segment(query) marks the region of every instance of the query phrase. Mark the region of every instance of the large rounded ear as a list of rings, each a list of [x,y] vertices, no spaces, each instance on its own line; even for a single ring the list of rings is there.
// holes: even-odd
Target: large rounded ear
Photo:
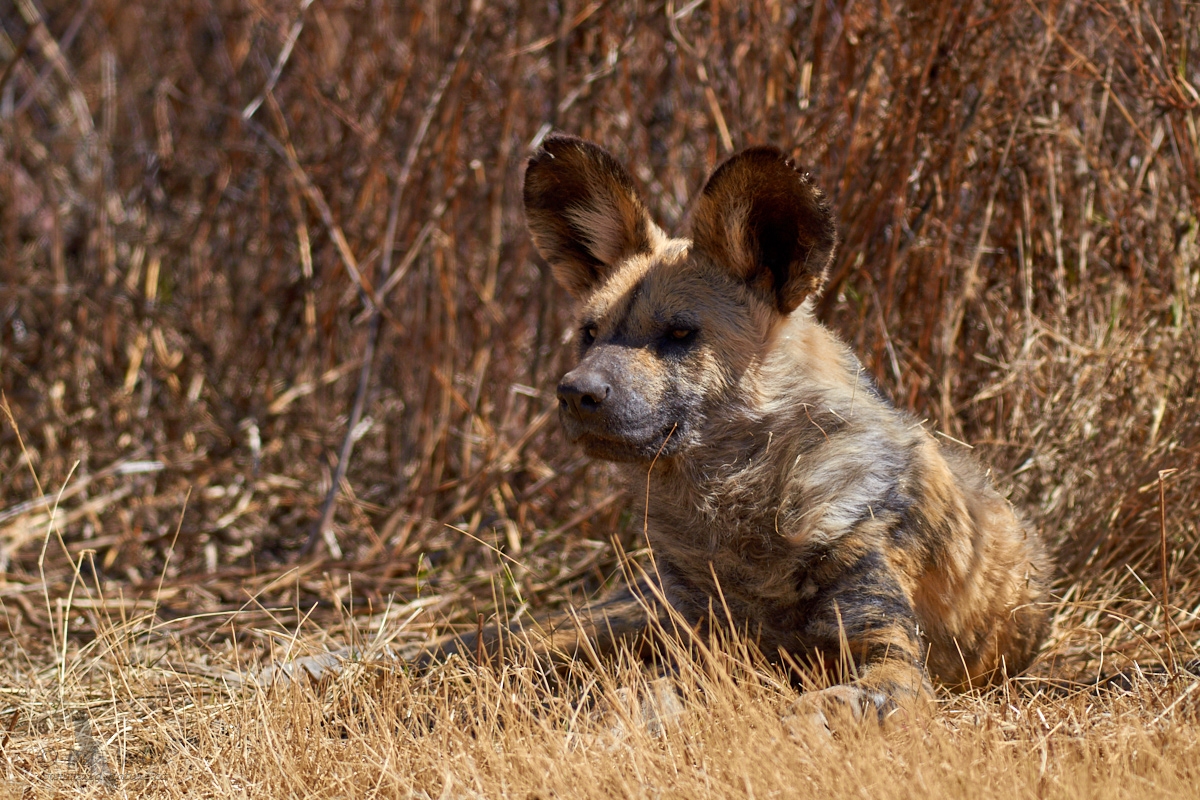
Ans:
[[[791,312],[824,285],[827,268],[836,245],[836,227],[829,207],[821,191],[777,148],[764,146],[747,149],[724,162],[710,177],[694,210],[692,221],[693,246],[755,288],[765,293],[783,315]]]
[[[655,240],[664,236],[651,219],[630,175],[608,152],[594,144],[572,136],[551,135],[530,159],[525,175],[524,198],[527,224],[536,247],[549,264],[558,282],[577,298],[585,296],[604,280],[616,264],[634,254],[651,251]]]

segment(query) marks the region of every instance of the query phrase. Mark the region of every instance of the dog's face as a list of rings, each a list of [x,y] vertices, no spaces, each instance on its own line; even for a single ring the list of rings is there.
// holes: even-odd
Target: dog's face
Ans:
[[[610,154],[595,145],[570,137],[552,136],[530,161],[525,182],[525,205],[530,234],[558,280],[578,300],[577,365],[564,376],[558,388],[560,416],[567,435],[591,456],[610,460],[644,462],[678,453],[691,443],[702,421],[732,399],[729,392],[765,352],[775,326],[821,287],[835,243],[834,221],[821,195],[778,149],[753,148],[731,158],[713,173],[696,205],[689,239],[669,239],[650,218],[630,176]]]

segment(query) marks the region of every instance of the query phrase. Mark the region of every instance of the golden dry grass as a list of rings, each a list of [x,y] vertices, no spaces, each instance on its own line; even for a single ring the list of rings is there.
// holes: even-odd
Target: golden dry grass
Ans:
[[[373,3],[278,0],[20,0],[0,6],[0,755],[0,796],[108,795],[865,796],[1171,797],[1195,795],[1197,681],[1186,671],[1200,636],[1200,5],[1176,2],[758,2]],[[640,528],[607,470],[566,449],[556,434],[552,397],[569,309],[530,249],[520,214],[521,169],[531,144],[551,126],[599,140],[633,168],[658,219],[676,228],[701,180],[730,149],[767,141],[790,147],[832,196],[844,237],[820,316],[855,347],[895,403],[974,448],[1060,553],[1055,633],[1031,676],[988,696],[943,697],[936,714],[901,730],[793,740],[779,721],[791,691],[737,660],[682,671],[684,712],[656,738],[636,724],[615,740],[605,708],[650,677],[641,668],[583,665],[551,691],[518,664],[476,674],[457,664],[417,677],[388,661],[317,687],[261,689],[235,680],[281,658],[362,641],[402,645],[497,614],[541,615],[611,585],[622,547],[640,559]],[[1130,691],[1087,688],[1098,677],[1141,668]],[[82,754],[94,746],[114,775],[93,774]]]
[[[4,681],[6,709],[21,721],[4,735],[3,764],[11,797],[36,798],[62,795],[163,797],[232,796],[259,797],[902,797],[1125,798],[1197,796],[1200,765],[1200,680],[1189,674],[1129,674],[1128,681],[1102,688],[1026,678],[987,693],[943,698],[930,714],[902,717],[882,731],[874,726],[842,726],[834,736],[799,725],[787,715],[795,695],[788,683],[735,648],[679,661],[669,697],[642,666],[577,664],[553,682],[532,665],[518,661],[480,669],[455,661],[418,674],[389,659],[371,658],[370,628],[358,630],[366,655],[320,683],[247,684],[240,660],[230,649],[182,642],[150,617],[124,623],[91,615],[98,637],[84,646],[69,644],[65,656],[8,648]],[[381,631],[397,634],[404,626],[376,619]],[[281,652],[292,637],[279,630]]]

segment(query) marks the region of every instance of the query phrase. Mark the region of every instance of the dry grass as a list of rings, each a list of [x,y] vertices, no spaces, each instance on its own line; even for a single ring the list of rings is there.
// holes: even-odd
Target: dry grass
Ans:
[[[1197,681],[1175,671],[1197,655],[1200,615],[1200,6],[1177,2],[761,2],[748,9],[724,2],[399,3],[250,0],[23,0],[0,6],[0,598],[7,638],[0,644],[0,797],[94,794],[591,794],[1176,796],[1195,794]],[[584,666],[552,692],[516,665],[475,675],[455,666],[413,677],[389,663],[310,690],[262,690],[229,681],[287,653],[365,640],[402,644],[497,611],[537,615],[596,591],[620,571],[612,540],[638,557],[640,529],[607,471],[561,446],[549,391],[560,370],[565,305],[523,234],[519,180],[528,148],[550,125],[599,140],[634,167],[657,217],[678,226],[701,179],[729,149],[766,141],[793,147],[835,201],[845,238],[820,315],[850,342],[895,401],[974,447],[1061,553],[1055,633],[1032,677],[993,696],[946,697],[936,715],[899,731],[811,741],[787,737],[778,716],[791,697],[766,674],[728,663],[683,676],[684,714],[655,739],[639,727],[616,741],[593,699],[648,680],[639,669]],[[1138,664],[1154,673],[1128,692],[1062,688]],[[75,774],[92,741],[115,776]],[[85,709],[92,733],[75,731]]]
[[[1196,796],[1200,767],[1200,695],[1195,677],[1132,676],[1128,687],[1054,687],[1036,680],[1015,681],[989,694],[945,698],[929,716],[908,716],[882,732],[873,727],[844,727],[836,737],[802,727],[787,716],[794,693],[777,674],[725,651],[680,661],[677,695],[666,695],[641,666],[578,664],[553,682],[531,665],[517,662],[479,670],[456,661],[420,674],[369,657],[316,686],[281,682],[265,688],[239,682],[238,659],[231,650],[184,643],[150,619],[126,624],[95,617],[99,637],[85,646],[70,645],[66,659],[11,648],[5,701],[19,722],[4,740],[4,767],[13,797],[50,797],[76,792],[153,797],[237,796],[598,797],[849,797],[974,796],[1126,798]]]

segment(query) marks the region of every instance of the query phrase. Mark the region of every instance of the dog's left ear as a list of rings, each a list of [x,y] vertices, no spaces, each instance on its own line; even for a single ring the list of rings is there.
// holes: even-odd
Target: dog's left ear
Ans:
[[[731,157],[714,172],[703,189],[692,217],[692,236],[695,250],[701,251],[771,299],[782,314],[789,314],[824,285],[827,268],[836,245],[836,228],[831,211],[821,191],[778,148],[764,146],[751,148]]]

